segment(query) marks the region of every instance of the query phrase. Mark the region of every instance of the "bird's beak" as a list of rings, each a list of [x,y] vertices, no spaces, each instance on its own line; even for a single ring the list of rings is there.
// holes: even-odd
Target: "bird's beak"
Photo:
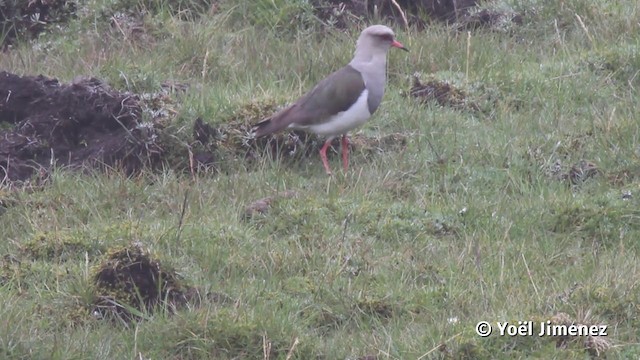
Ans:
[[[396,40],[394,40],[391,45],[392,47],[396,47],[405,51],[409,52],[409,49],[405,47],[405,46]]]

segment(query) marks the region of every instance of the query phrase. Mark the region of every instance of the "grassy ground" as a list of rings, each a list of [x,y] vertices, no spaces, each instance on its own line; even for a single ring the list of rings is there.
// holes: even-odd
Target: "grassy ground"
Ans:
[[[375,117],[360,131],[368,135],[406,134],[406,148],[370,156],[355,151],[350,171],[327,178],[317,155],[290,164],[266,158],[256,167],[247,166],[239,159],[227,158],[220,172],[194,177],[169,170],[128,179],[116,173],[83,175],[62,170],[55,173],[46,187],[38,190],[0,188],[0,255],[0,358],[101,358],[297,358],[354,359],[368,355],[384,359],[449,358],[586,358],[585,338],[572,339],[563,347],[556,347],[557,338],[478,336],[473,328],[480,321],[545,321],[562,312],[578,323],[608,325],[608,358],[639,358],[640,298],[640,133],[638,105],[640,8],[636,1],[569,1],[553,5],[537,1],[524,2],[525,22],[508,33],[491,31],[455,32],[435,23],[423,31],[396,29],[398,38],[413,52],[390,52],[388,91]],[[164,80],[189,83],[190,90],[176,100],[175,135],[190,134],[190,124],[198,115],[213,125],[225,122],[257,103],[283,103],[293,100],[317,81],[349,60],[358,28],[349,32],[327,31],[321,36],[262,14],[247,18],[245,3],[190,22],[163,8],[142,23],[142,40],[85,13],[65,28],[1,54],[0,67],[19,74],[43,74],[68,81],[81,74],[104,78],[115,87],[136,92],[155,91]],[[228,296],[229,301],[211,301],[173,313],[156,312],[143,321],[124,325],[92,317],[93,273],[109,249],[140,241],[158,259],[176,269],[186,282],[207,291]],[[492,97],[487,112],[420,104],[407,96],[412,73],[455,79],[479,98]],[[286,189],[297,190],[298,197],[277,200],[267,214],[246,220],[241,216],[247,203]],[[595,176],[570,175],[583,159],[598,167]],[[109,10],[114,2],[91,3],[92,7]],[[185,193],[188,205],[179,229]],[[338,156],[332,157],[332,166],[339,169]]]

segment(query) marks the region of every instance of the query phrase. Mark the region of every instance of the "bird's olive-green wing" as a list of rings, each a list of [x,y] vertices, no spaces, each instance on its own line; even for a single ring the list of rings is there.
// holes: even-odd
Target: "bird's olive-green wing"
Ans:
[[[275,114],[271,117],[260,122],[253,128],[257,137],[264,136],[281,130],[291,125],[302,127],[320,124],[329,120],[332,116],[348,109],[358,100],[365,88],[364,80],[361,73],[348,65],[333,73],[319,83],[309,92],[292,105]]]
[[[358,99],[365,89],[365,85],[362,75],[349,64],[329,76],[323,80],[313,89],[298,102],[298,111],[295,111],[299,118],[294,121],[295,125],[306,126],[320,124],[326,121],[331,117],[339,113],[348,110]]]

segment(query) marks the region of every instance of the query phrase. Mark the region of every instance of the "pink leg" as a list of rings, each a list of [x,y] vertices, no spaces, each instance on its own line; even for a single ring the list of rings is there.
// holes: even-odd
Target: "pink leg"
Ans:
[[[342,151],[343,167],[345,172],[347,172],[348,168],[349,160],[349,139],[347,135],[348,134],[343,134],[342,139],[342,141],[341,145]]]
[[[326,140],[320,151],[320,156],[324,166],[325,170],[328,175],[331,175],[332,173],[329,167],[328,161],[326,153],[329,146],[330,146],[331,142],[332,139],[327,139],[329,140]]]

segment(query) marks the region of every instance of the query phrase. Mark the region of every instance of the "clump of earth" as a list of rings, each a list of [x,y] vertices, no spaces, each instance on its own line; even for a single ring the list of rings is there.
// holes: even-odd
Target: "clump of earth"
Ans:
[[[142,108],[139,97],[133,94],[116,91],[97,78],[83,78],[66,85],[57,80],[43,76],[20,76],[2,71],[0,75],[0,128],[0,179],[12,180],[26,180],[32,177],[44,177],[52,167],[84,168],[89,167],[106,167],[122,169],[127,173],[132,173],[147,165],[153,166],[159,163],[163,150],[158,144],[158,133],[154,126],[142,122]]]

